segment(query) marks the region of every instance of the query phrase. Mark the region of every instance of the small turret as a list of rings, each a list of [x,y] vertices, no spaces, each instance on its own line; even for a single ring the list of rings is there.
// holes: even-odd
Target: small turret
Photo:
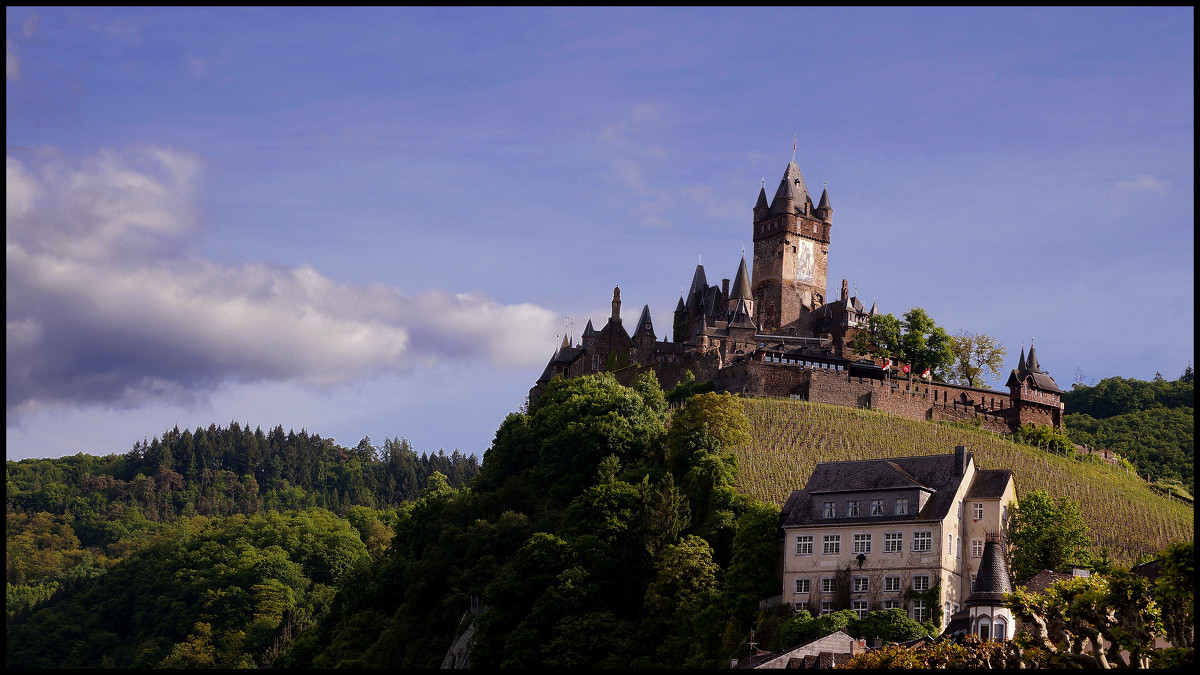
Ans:
[[[588,348],[595,341],[596,333],[590,318],[582,334],[582,348]]]
[[[648,336],[652,342],[655,338],[655,334],[652,325],[648,304],[645,305],[639,318],[637,327],[634,333],[633,338],[643,337]]]
[[[681,295],[674,313],[672,337],[672,341],[677,343],[686,341],[687,315],[687,311],[684,302],[682,290]]]
[[[734,283],[728,298],[729,308],[730,311],[736,311],[736,306],[740,303],[744,304],[746,313],[753,316],[753,296],[751,292],[751,284],[746,262],[743,254],[735,279]]]
[[[619,285],[614,287],[614,291],[612,303],[612,313],[610,318],[610,322],[617,323],[621,322],[620,314],[621,302]]]
[[[762,219],[767,215],[769,208],[765,191],[765,179],[761,188],[756,203],[753,210],[754,216],[754,221],[756,222]]]
[[[827,188],[824,188],[818,204],[813,213],[824,222],[831,222],[832,210],[828,196]]]
[[[796,212],[797,208],[803,209],[805,205],[811,203],[803,177],[798,166],[793,162],[789,162],[774,198],[771,203],[769,209],[769,214],[778,214],[782,213],[791,214]]]

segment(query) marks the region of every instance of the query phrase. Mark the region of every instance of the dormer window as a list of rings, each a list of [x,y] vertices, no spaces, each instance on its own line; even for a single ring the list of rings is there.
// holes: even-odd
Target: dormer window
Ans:
[[[871,508],[870,515],[875,516],[879,516],[884,515],[883,503],[883,499],[871,499]]]
[[[895,515],[908,515],[908,498],[896,498],[894,505],[894,511]]]
[[[859,516],[859,504],[857,500],[851,500],[847,502],[847,511],[846,515],[851,517],[855,517]]]
[[[832,518],[836,516],[835,502],[829,501],[823,503],[823,518]]]

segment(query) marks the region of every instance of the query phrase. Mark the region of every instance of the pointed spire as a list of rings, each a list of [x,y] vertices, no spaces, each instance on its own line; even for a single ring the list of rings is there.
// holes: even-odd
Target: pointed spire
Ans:
[[[1022,377],[1027,371],[1024,346],[1022,341],[1020,354],[1016,370],[1018,377]]]
[[[1031,344],[1026,363],[1027,370],[1031,372],[1041,372],[1040,365],[1038,364],[1032,338],[1031,339]]]
[[[808,195],[807,188],[799,168],[794,162],[789,162],[770,206],[771,213],[779,213],[785,211],[784,200],[792,200],[791,209],[811,201]]]
[[[988,537],[978,569],[978,573],[972,591],[964,602],[965,607],[980,606],[1003,606],[1005,599],[1005,595],[1013,591],[1000,543],[992,537]]]
[[[869,311],[868,316],[875,316],[878,314],[877,305],[877,301],[873,299],[873,303]]]
[[[817,208],[822,209],[831,209],[828,196],[827,187],[824,186],[822,194],[820,198],[819,203]]]
[[[620,314],[621,302],[619,285],[615,285],[612,303],[612,314],[610,318],[610,321],[618,323],[621,321]]]
[[[698,264],[695,271],[687,297],[686,306],[693,309],[699,306],[708,287],[704,269],[702,265]]]
[[[594,328],[591,320],[589,319],[587,324],[583,332],[583,336],[594,336],[596,332]]]
[[[754,212],[766,211],[769,207],[765,191],[765,180],[764,185],[760,188],[760,192],[754,208]]]
[[[682,290],[675,312],[686,312]]]
[[[637,327],[633,336],[635,338],[647,335],[652,339],[656,338],[653,330],[649,308],[645,305],[639,318]]]
[[[752,300],[752,295],[750,289],[751,285],[744,254],[743,255],[737,273],[735,281],[730,294],[730,300],[741,299]]]

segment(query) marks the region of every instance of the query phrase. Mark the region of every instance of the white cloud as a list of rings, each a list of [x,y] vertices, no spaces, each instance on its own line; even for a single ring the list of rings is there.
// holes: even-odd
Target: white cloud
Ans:
[[[10,39],[6,38],[6,80],[15,81],[19,80],[20,70],[19,60],[16,53],[17,47]]]
[[[1128,213],[1135,200],[1145,197],[1147,193],[1165,196],[1170,185],[1169,182],[1148,174],[1140,174],[1129,180],[1118,182],[1110,194],[1112,216],[1122,216]]]
[[[7,400],[10,423],[27,411],[72,404],[136,406],[152,400],[179,400],[206,394],[225,381],[301,381],[323,386],[337,385],[377,371],[404,371],[415,361],[465,360],[507,367],[539,366],[558,317],[553,312],[530,304],[503,305],[481,295],[432,292],[412,297],[382,285],[363,287],[336,283],[308,267],[288,268],[254,264],[231,268],[196,258],[190,245],[200,230],[193,199],[201,162],[192,154],[161,148],[147,148],[127,153],[105,152],[74,167],[50,153],[32,170],[10,156],[6,163]]]

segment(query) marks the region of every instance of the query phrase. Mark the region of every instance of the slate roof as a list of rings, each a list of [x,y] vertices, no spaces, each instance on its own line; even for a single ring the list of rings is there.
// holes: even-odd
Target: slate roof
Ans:
[[[705,272],[702,265],[698,264],[696,268],[686,302],[686,306],[690,308],[695,308],[699,307],[701,301],[708,287]]]
[[[821,197],[819,201],[818,208],[826,209],[831,208],[826,187],[825,189],[824,187]]]
[[[1043,570],[1020,585],[1028,592],[1035,593],[1043,592],[1048,588],[1059,581],[1069,580],[1073,578],[1072,574],[1058,572],[1050,570]]]
[[[782,527],[793,527],[813,525],[839,525],[852,522],[933,521],[944,519],[953,505],[953,496],[962,479],[955,469],[955,454],[863,460],[818,463],[804,489],[793,491],[784,506],[782,513]],[[932,493],[920,513],[898,516],[881,516],[820,518],[819,523],[813,522],[813,495],[842,492],[891,490],[894,489],[923,489]],[[973,453],[965,453],[965,462],[973,462]]]
[[[652,325],[648,304],[644,306],[638,321],[638,326],[634,334],[634,338],[643,335],[648,335],[653,338],[655,336]]]
[[[1003,605],[1005,594],[1013,591],[1000,543],[996,541],[987,541],[985,545],[972,592],[963,603],[965,607],[984,605],[989,606]]]
[[[739,299],[752,300],[750,277],[748,273],[745,259],[743,255],[739,266],[734,284],[731,290],[731,299]]]
[[[756,203],[754,209],[756,210],[769,208],[767,201],[765,190],[765,185],[762,187],[760,187],[760,192]]]
[[[1026,357],[1023,346],[1017,368],[1012,370],[1005,386],[1010,388],[1024,383],[1028,378],[1032,378],[1032,384],[1035,388],[1045,391],[1056,393],[1063,393],[1049,374],[1041,370],[1037,360],[1034,348],[1031,344],[1028,357]]]
[[[966,495],[966,499],[998,499],[1002,497],[1007,486],[1012,481],[1012,470],[977,470]]]
[[[779,186],[770,206],[770,213],[781,213],[783,208],[783,198],[791,198],[793,202],[793,208],[802,208],[805,203],[811,201],[802,175],[798,166],[793,162],[789,162],[785,170],[785,174],[781,180]]]

